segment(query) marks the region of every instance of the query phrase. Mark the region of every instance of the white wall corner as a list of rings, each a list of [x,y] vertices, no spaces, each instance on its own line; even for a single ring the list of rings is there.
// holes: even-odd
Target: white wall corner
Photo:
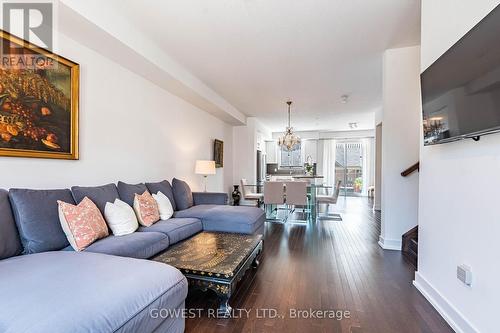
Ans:
[[[385,250],[392,250],[401,251],[402,241],[401,239],[386,239],[381,235],[379,236],[379,240],[378,242],[379,246]]]
[[[420,84],[420,48],[416,46],[393,49],[389,49],[384,52],[383,71],[383,117],[381,129],[381,194],[381,208],[382,212],[380,245],[385,249],[400,249],[402,235],[418,223],[418,173],[407,178],[401,177],[400,173],[419,160],[419,154],[421,137],[420,126],[421,117]]]
[[[452,328],[456,333],[474,333],[479,332],[465,317],[460,311],[459,311],[441,294],[417,271],[415,274],[415,280],[412,282],[417,289],[433,306],[443,318]]]

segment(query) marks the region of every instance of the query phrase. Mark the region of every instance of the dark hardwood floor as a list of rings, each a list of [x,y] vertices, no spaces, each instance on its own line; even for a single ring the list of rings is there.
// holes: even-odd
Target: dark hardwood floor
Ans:
[[[399,332],[454,332],[413,286],[414,270],[403,258],[399,251],[384,251],[377,244],[380,228],[380,215],[372,212],[369,200],[365,198],[348,198],[340,200],[336,208],[342,213],[343,221],[323,220],[307,225],[293,223],[279,224],[266,222],[264,250],[259,269],[248,272],[230,303],[234,310],[233,314],[239,318],[223,319],[215,318],[205,311],[201,316],[186,320],[186,332]],[[217,308],[215,294],[199,292],[191,293],[187,300],[187,307],[191,309]],[[341,319],[291,318],[293,309],[306,310],[340,310],[336,315],[346,317]],[[268,309],[267,316],[260,309]],[[324,312],[328,316],[334,313]]]

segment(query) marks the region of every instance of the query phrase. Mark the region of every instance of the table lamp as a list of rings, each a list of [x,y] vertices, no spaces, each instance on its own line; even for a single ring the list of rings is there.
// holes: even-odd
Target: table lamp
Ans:
[[[215,161],[209,160],[198,160],[196,161],[195,170],[195,174],[199,174],[204,176],[205,180],[205,187],[204,192],[207,192],[207,176],[210,175],[214,175],[216,174]]]

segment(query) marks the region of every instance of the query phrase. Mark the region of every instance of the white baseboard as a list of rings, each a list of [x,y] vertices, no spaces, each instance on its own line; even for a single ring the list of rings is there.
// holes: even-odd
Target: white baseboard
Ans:
[[[413,282],[414,285],[419,291],[432,305],[452,328],[456,333],[476,333],[478,332],[466,318],[443,296],[417,271],[415,274],[415,279]]]
[[[402,241],[401,239],[385,239],[384,237],[380,236],[379,235],[379,239],[378,243],[380,247],[386,250],[396,250],[401,251]]]

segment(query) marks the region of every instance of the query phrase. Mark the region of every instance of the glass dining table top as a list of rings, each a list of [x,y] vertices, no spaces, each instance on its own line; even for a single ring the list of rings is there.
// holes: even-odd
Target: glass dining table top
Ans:
[[[325,184],[308,184],[307,187],[309,188],[313,187],[318,188],[333,188],[333,186]],[[244,186],[255,187],[262,187],[265,185],[263,184],[247,184]],[[288,181],[277,181],[280,182],[286,183]]]

